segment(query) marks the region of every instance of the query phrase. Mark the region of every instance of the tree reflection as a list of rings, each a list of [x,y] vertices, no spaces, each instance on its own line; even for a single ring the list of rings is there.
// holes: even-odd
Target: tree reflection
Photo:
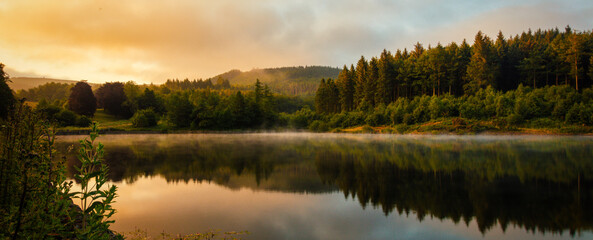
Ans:
[[[440,138],[394,137],[372,138],[362,136],[338,135],[334,137],[290,137],[250,135],[214,135],[201,138],[186,137],[174,141],[175,137],[148,137],[138,141],[116,136],[106,138],[106,160],[110,167],[110,178],[114,181],[135,182],[139,177],[159,175],[171,182],[208,181],[234,189],[248,188],[272,191],[321,193],[339,190],[348,198],[356,198],[364,209],[370,206],[382,209],[385,214],[415,214],[420,222],[427,218],[450,219],[456,223],[463,222],[467,224],[474,219],[483,234],[499,224],[503,231],[511,224],[532,231],[560,233],[566,230],[573,234],[579,231],[593,229],[593,138],[551,138],[547,139],[521,138],[482,139],[478,138]],[[76,163],[75,157],[69,157],[70,168]],[[61,146],[64,150],[70,143],[62,142]]]

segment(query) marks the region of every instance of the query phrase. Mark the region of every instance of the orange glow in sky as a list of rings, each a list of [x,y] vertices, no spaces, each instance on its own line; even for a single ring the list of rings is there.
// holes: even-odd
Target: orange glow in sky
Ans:
[[[76,80],[85,79],[94,82],[134,80],[139,83],[162,83],[168,78],[208,78],[232,69],[248,70],[256,68],[308,65],[340,66],[355,62],[361,55],[376,56],[384,49],[391,50],[409,48],[419,41],[425,45],[472,39],[478,30],[494,37],[500,29],[507,37],[531,29],[563,28],[568,25],[577,30],[590,30],[593,25],[593,2],[589,0],[564,1],[560,0],[536,1],[473,1],[465,0],[443,1],[374,0],[364,1],[339,0],[323,1],[282,1],[262,0],[240,1],[227,0],[211,1],[182,0],[176,1],[136,0],[42,1],[32,0],[1,0],[0,5],[0,62],[4,63],[9,74],[14,77],[36,76]]]

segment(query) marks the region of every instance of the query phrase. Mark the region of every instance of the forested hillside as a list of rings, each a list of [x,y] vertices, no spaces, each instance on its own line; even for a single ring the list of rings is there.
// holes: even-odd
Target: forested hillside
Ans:
[[[593,76],[593,36],[590,31],[580,32],[567,27],[563,33],[557,29],[530,31],[506,39],[500,31],[495,41],[481,32],[477,32],[472,46],[464,40],[460,45],[454,42],[444,46],[440,44],[426,48],[418,42],[412,50],[398,50],[393,54],[385,49],[378,57],[373,57],[368,60],[363,57],[354,65],[344,66],[337,79],[322,79],[315,98],[316,112],[321,115],[316,123],[309,122],[316,129],[341,128],[368,124],[372,126],[421,124],[428,121],[451,117],[485,121],[491,120],[490,125],[503,127],[526,125],[530,126],[557,128],[566,124],[593,125],[593,92],[591,88]]]
[[[514,90],[521,84],[535,88],[553,85],[571,85],[577,92],[592,85],[593,71],[593,38],[590,32],[577,32],[568,27],[562,32],[557,29],[530,31],[506,39],[501,31],[494,41],[480,31],[476,35],[472,46],[464,40],[460,45],[454,42],[444,46],[440,44],[426,48],[418,42],[411,51],[399,49],[393,54],[385,49],[378,57],[372,57],[369,61],[363,57],[354,65],[345,66],[336,80],[323,81],[321,86],[329,88],[329,92],[335,92],[337,99],[319,99],[323,102],[331,102],[336,104],[327,110],[336,112],[342,110],[349,111],[365,105],[373,106],[395,102],[400,97],[412,98],[416,96],[450,94],[455,96],[472,95],[489,86],[501,91]]]
[[[76,83],[78,81],[72,80],[68,80],[48,78],[21,77],[11,77],[10,80],[11,80],[8,84],[12,90],[16,91],[21,90],[25,90],[33,88],[49,83],[71,84],[72,85]],[[99,85],[100,84],[91,83],[90,85],[94,87]]]
[[[228,80],[231,85],[244,88],[247,86],[252,86],[258,78],[263,83],[268,85],[272,91],[283,94],[295,96],[300,95],[313,95],[317,89],[317,86],[320,78],[336,78],[340,72],[339,68],[319,66],[308,66],[304,67],[286,67],[278,68],[256,69],[250,71],[244,72],[237,70],[233,70],[216,76],[212,78],[214,80],[220,78]]]

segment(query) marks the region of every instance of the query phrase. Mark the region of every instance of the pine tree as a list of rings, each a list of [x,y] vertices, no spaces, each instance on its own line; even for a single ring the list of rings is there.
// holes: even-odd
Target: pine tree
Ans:
[[[356,69],[356,82],[354,100],[355,98],[355,103],[356,107],[360,106],[364,100],[365,94],[365,90],[367,78],[367,72],[368,64],[364,57],[362,55],[361,57],[357,64]]]
[[[323,113],[327,112],[328,107],[327,106],[328,98],[328,94],[327,87],[325,79],[321,79],[320,83],[316,92],[315,99],[315,109],[317,113]]]
[[[354,95],[355,89],[354,80],[351,73],[348,69],[346,65],[344,65],[343,69],[338,76],[337,85],[339,90],[340,102],[343,111],[350,111],[354,109]]]
[[[580,59],[583,54],[583,43],[582,38],[580,34],[575,33],[569,35],[569,46],[568,51],[566,54],[566,60],[571,66],[570,74],[574,76],[575,81],[575,85],[577,92],[579,89],[579,77],[580,73],[579,69]]]
[[[375,98],[377,101],[377,103],[383,103],[387,105],[391,102],[395,101],[395,84],[396,78],[394,58],[391,53],[384,49],[379,59],[378,66],[378,76],[377,89]]]
[[[375,93],[378,91],[377,86],[379,75],[378,61],[377,59],[373,57],[369,63],[368,68],[366,84],[364,88],[364,97],[365,101],[369,103],[370,105],[374,107],[375,106],[377,102],[375,98]]]
[[[446,75],[446,52],[443,46],[439,43],[437,46],[429,51],[428,60],[428,69],[430,73],[430,79],[432,90],[432,95],[440,95],[441,91],[441,81],[445,79]]]
[[[496,53],[493,48],[491,41],[487,36],[484,36],[480,30],[476,35],[474,43],[472,47],[472,55],[467,70],[467,80],[464,86],[464,92],[471,94],[475,93],[480,89],[486,88],[488,86],[492,86],[496,88],[496,80],[498,72],[498,66],[495,60]]]

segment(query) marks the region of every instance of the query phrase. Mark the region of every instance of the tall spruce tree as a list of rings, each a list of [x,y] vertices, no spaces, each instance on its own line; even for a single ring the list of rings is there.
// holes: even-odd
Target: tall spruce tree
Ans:
[[[367,74],[368,64],[363,55],[357,63],[356,68],[356,78],[355,95],[354,95],[356,107],[360,106],[364,100],[365,94],[365,90],[367,78]]]
[[[387,105],[391,102],[395,101],[395,82],[396,78],[394,58],[391,53],[384,49],[379,59],[378,66],[378,76],[377,89],[375,98],[378,103],[383,103]]]
[[[337,82],[336,83],[339,89],[340,101],[341,106],[343,111],[350,111],[354,109],[354,101],[355,83],[352,75],[345,64],[343,70],[339,73]]]
[[[466,93],[473,94],[479,90],[490,86],[496,87],[496,81],[499,68],[495,58],[496,54],[492,45],[491,40],[480,31],[475,36],[474,44],[472,47],[472,55],[467,70],[467,80],[464,86],[464,90]]]
[[[377,85],[379,76],[379,68],[378,64],[379,64],[377,59],[373,57],[369,62],[367,75],[367,79],[365,83],[366,84],[364,88],[364,98],[366,102],[370,104],[370,106],[375,106],[377,102],[375,97],[376,97],[375,93],[380,90],[377,89]]]

